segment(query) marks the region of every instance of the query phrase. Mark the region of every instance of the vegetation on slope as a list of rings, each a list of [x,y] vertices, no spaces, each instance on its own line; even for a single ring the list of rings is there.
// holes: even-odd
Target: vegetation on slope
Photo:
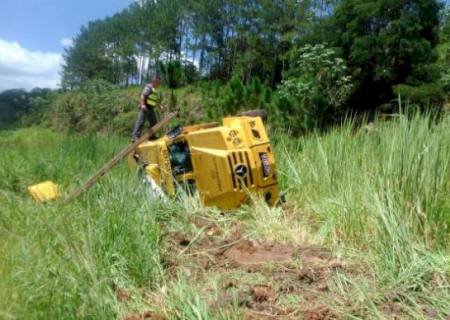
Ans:
[[[122,86],[141,84],[148,78],[160,73],[160,64],[178,65],[186,83],[191,83],[197,79],[218,80],[225,83],[236,77],[247,84],[255,77],[273,90],[283,81],[294,79],[298,86],[309,86],[312,80],[309,73],[297,68],[297,62],[305,49],[321,45],[324,52],[331,50],[339,64],[346,67],[353,88],[344,97],[346,111],[356,112],[388,109],[399,92],[424,108],[440,106],[447,95],[445,67],[448,63],[448,56],[438,56],[437,47],[448,45],[448,6],[445,1],[433,0],[405,0],[401,2],[380,0],[298,1],[235,0],[226,2],[206,0],[183,0],[149,1],[144,0],[134,3],[115,16],[91,22],[82,28],[74,41],[74,45],[66,50],[62,84],[63,88],[72,89],[78,88],[88,80],[101,79]],[[317,96],[312,96],[304,108],[323,108],[323,100],[314,101]],[[321,74],[326,74],[329,68],[325,67]]]
[[[137,100],[138,90],[134,89],[123,95],[114,90],[108,96],[107,87],[141,86],[152,77],[160,75],[169,89],[178,89],[190,85],[201,88],[203,109],[213,118],[240,108],[265,107],[278,125],[291,127],[298,132],[338,124],[348,115],[373,114],[378,112],[397,113],[399,95],[416,109],[441,112],[446,103],[448,108],[450,56],[449,52],[450,20],[448,1],[425,0],[386,1],[382,0],[296,1],[236,0],[225,2],[206,0],[175,0],[157,1],[139,0],[112,17],[91,22],[82,27],[72,46],[65,51],[61,86],[62,96],[37,89],[29,93],[19,89],[0,94],[0,127],[9,126],[23,114],[33,119],[44,114],[49,104],[60,105],[49,112],[67,113],[67,118],[57,117],[62,122],[52,124],[71,128],[74,121],[80,129],[87,128],[96,130],[119,115],[110,126],[116,128],[129,123],[132,116],[126,113]],[[173,107],[183,102],[173,94],[167,102]],[[84,112],[89,113],[89,119],[81,119]],[[226,84],[224,89],[219,84]]]
[[[39,102],[43,99],[49,98],[52,93],[50,89],[42,89],[36,88],[28,92],[22,89],[16,89],[6,90],[0,93],[0,129],[11,128],[18,125],[21,118],[29,113],[32,107],[37,110],[39,109],[39,114],[43,114],[45,111],[38,106]]]
[[[127,140],[113,136],[68,134],[62,135],[43,129],[25,129],[1,132],[0,137],[0,166],[0,200],[2,207],[0,218],[0,279],[0,313],[2,318],[129,319],[136,315],[148,315],[180,319],[240,319],[245,316],[261,317],[276,313],[294,318],[321,315],[360,318],[445,318],[450,316],[450,201],[450,160],[449,121],[417,116],[410,119],[401,117],[389,122],[377,122],[366,130],[355,130],[351,124],[323,133],[288,140],[283,133],[273,133],[280,181],[288,199],[288,206],[270,209],[260,202],[232,212],[222,213],[212,208],[201,208],[196,199],[180,195],[176,200],[164,202],[150,199],[139,179],[123,163],[80,199],[69,204],[59,202],[43,205],[34,203],[26,194],[26,185],[49,179],[57,181],[65,192],[78,184],[104,161],[112,156]],[[318,268],[313,267],[324,255],[309,259],[302,256],[286,265],[268,265],[254,270],[217,264],[218,255],[212,251],[224,239],[231,239],[238,229],[236,241],[251,240],[272,241],[292,246],[301,253],[316,246],[327,248],[339,263]],[[266,301],[255,301],[255,286],[274,289],[275,294],[266,294]],[[197,219],[207,220],[208,224],[198,224]]]

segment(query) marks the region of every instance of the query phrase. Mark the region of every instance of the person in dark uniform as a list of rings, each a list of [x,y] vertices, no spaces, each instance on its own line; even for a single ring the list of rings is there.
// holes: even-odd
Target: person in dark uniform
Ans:
[[[150,127],[154,126],[158,121],[157,109],[158,107],[158,95],[157,90],[160,85],[160,81],[158,78],[154,78],[150,83],[146,84],[141,94],[139,111],[132,134],[132,142],[136,141],[141,135],[142,129],[146,118],[149,123]],[[160,111],[163,111],[161,107],[160,106]]]

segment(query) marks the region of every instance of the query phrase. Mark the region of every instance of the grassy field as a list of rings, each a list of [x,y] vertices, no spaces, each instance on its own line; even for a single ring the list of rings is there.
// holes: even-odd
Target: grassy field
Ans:
[[[258,200],[252,205],[225,214],[213,208],[201,208],[197,200],[181,194],[173,201],[152,201],[134,173],[123,163],[80,199],[72,203],[35,204],[26,194],[26,186],[45,180],[55,180],[66,193],[78,185],[126,143],[126,139],[112,136],[59,134],[43,129],[34,128],[0,132],[0,319],[13,319],[269,319],[393,319],[450,319],[450,122],[447,118],[437,123],[421,116],[410,119],[400,117],[392,122],[376,122],[373,128],[355,130],[349,124],[326,133],[288,139],[284,133],[273,133],[280,181],[289,201],[285,206],[271,209]],[[228,263],[224,249],[257,243],[295,252],[295,258],[285,263],[249,267]]]

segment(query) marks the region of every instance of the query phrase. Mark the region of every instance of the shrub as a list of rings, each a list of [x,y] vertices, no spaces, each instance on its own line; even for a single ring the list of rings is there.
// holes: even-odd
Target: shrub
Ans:
[[[442,84],[437,82],[428,83],[417,86],[413,86],[404,84],[394,86],[394,92],[409,101],[416,105],[421,109],[426,109],[431,111],[433,108],[439,110],[445,95]]]
[[[335,51],[323,44],[317,45],[307,45],[293,51],[291,57],[292,71],[286,77],[279,88],[280,95],[285,101],[294,98],[299,102],[294,110],[285,110],[289,112],[294,112],[301,117],[311,117],[307,122],[315,126],[324,126],[340,114],[345,113],[345,104],[351,93],[353,88],[350,76],[347,71],[347,67],[343,59],[338,56]]]
[[[137,115],[137,111],[129,111],[131,112],[122,113],[116,116],[112,121],[111,130],[115,133],[124,136],[128,135],[132,132],[135,121]]]
[[[234,115],[240,111],[254,109],[270,109],[269,105],[272,101],[272,92],[270,88],[264,86],[259,79],[255,77],[247,84],[241,81],[239,77],[235,76],[224,86],[218,82],[214,82],[202,86],[202,96],[203,106],[208,120],[216,120],[223,116],[230,115]]]

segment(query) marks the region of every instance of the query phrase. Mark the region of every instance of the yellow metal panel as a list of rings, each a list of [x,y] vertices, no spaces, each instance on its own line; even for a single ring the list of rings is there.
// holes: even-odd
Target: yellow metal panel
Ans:
[[[191,148],[191,153],[194,169],[196,176],[197,189],[204,192],[210,196],[217,196],[233,188],[232,187],[230,176],[231,174],[227,164],[227,157],[228,153],[226,151],[204,148],[196,148]]]
[[[250,146],[255,144],[270,143],[264,126],[261,118],[245,117],[229,117],[223,119],[224,126],[229,127],[233,130],[237,131],[241,140],[245,140],[245,144]]]
[[[148,176],[152,178],[156,183],[160,185],[161,183],[161,177],[160,173],[159,166],[158,164],[149,164],[145,169],[146,172]]]
[[[59,196],[58,186],[52,182],[51,181],[47,181],[42,183],[28,187],[28,191],[34,200],[38,202],[44,202],[54,200],[58,198]]]
[[[202,130],[190,133],[186,135],[186,139],[191,147],[197,147],[214,149],[219,150],[224,150],[228,149],[228,144],[226,140],[225,131],[226,133],[226,128],[220,127],[219,128],[209,129]]]
[[[168,150],[165,142],[164,145],[160,145],[157,151],[157,163],[159,164],[160,170],[161,181],[161,185],[164,191],[169,195],[175,194],[174,177],[173,178]]]

